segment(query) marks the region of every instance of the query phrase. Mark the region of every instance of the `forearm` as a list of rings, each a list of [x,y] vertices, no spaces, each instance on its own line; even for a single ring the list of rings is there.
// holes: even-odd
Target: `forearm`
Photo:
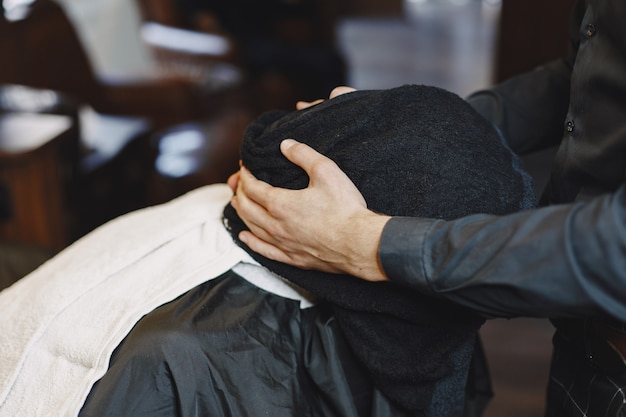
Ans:
[[[389,278],[422,291],[446,298],[475,310],[487,317],[508,317],[521,316],[544,317],[589,317],[609,315],[626,322],[626,213],[623,186],[618,193],[602,197],[585,204],[558,206],[524,212],[502,217],[478,215],[449,222],[423,219],[393,218],[384,228],[379,251],[382,267]]]

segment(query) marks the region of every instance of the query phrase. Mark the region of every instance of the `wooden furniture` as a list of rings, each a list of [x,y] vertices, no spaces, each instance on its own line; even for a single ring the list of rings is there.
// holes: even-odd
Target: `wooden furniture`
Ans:
[[[561,56],[567,51],[568,39],[569,16],[574,4],[574,0],[527,0],[521,1],[505,0],[502,2],[495,67],[495,81],[502,81],[514,75],[530,70],[539,65]]]
[[[220,91],[216,91],[213,84],[208,85],[206,79],[210,74],[211,67],[207,66],[205,72],[197,77],[186,74],[165,74],[152,80],[112,81],[98,79],[86,54],[75,29],[61,7],[52,0],[35,0],[24,19],[12,21],[0,20],[0,83],[20,84],[36,88],[52,89],[72,96],[82,103],[88,104],[98,112],[104,114],[147,117],[155,127],[163,127],[202,117],[213,111],[216,102],[234,86],[226,82]],[[194,55],[195,63],[200,59]]]
[[[68,243],[67,229],[68,223],[65,193],[68,172],[67,157],[76,145],[78,134],[77,127],[70,116],[32,113],[2,113],[0,117],[0,183],[7,189],[8,209],[8,216],[0,221],[0,241],[31,244],[51,249],[60,249]]]
[[[54,138],[51,134],[37,146],[15,153],[3,152],[1,186],[10,186],[11,205],[18,208],[12,212],[13,217],[2,222],[2,236],[13,240],[38,242],[56,247],[68,243],[118,215],[145,206],[146,182],[153,168],[153,154],[149,145],[151,132],[181,123],[209,117],[228,103],[245,101],[241,94],[242,80],[237,66],[228,62],[229,56],[220,57],[175,51],[168,54],[167,58],[180,64],[186,55],[190,58],[181,65],[171,65],[155,79],[110,82],[98,78],[71,21],[60,6],[52,0],[35,0],[25,16],[18,20],[0,20],[0,87],[10,84],[58,92],[74,101],[78,134],[74,175],[65,183],[55,174],[44,174],[55,167],[53,154],[57,156],[56,166],[60,171],[67,168],[67,158],[59,150],[64,137]],[[93,126],[107,133],[93,135]],[[85,123],[85,113],[89,118],[96,123]],[[28,109],[9,109],[14,112],[22,112]],[[154,45],[165,53],[166,47]],[[37,203],[29,203],[26,194],[31,199]],[[55,215],[59,220],[53,226]],[[110,23],[115,31],[115,22]],[[0,112],[4,109],[0,101]]]

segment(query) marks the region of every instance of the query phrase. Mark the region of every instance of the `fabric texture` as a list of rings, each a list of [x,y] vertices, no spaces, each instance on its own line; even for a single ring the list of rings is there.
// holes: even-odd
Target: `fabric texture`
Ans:
[[[449,219],[475,213],[503,214],[533,207],[535,203],[531,180],[521,169],[519,160],[503,143],[494,128],[458,96],[438,88],[412,85],[391,89],[352,92],[298,112],[270,112],[260,116],[246,131],[241,152],[243,164],[258,178],[276,186],[294,189],[305,188],[309,180],[303,171],[286,160],[279,151],[280,140],[290,137],[305,143],[334,160],[361,191],[370,209],[390,215],[431,217]],[[465,384],[476,332],[482,323],[481,318],[447,301],[423,296],[392,283],[368,283],[353,277],[303,270],[273,261],[251,252],[255,259],[273,271],[329,302],[351,347],[372,375],[378,387],[392,400],[415,415],[456,416],[462,414]],[[226,225],[234,237],[246,227],[230,205],[224,211]]]
[[[197,285],[229,270],[248,255],[236,245],[221,225],[222,210],[232,194],[227,185],[223,184],[199,189],[166,204],[137,211],[111,221],[75,243],[30,274],[0,293],[2,312],[0,316],[0,417],[76,416],[95,381],[106,373],[111,354],[139,319],[157,307],[174,299]]]
[[[551,365],[550,378],[547,389],[547,402],[546,417],[594,416],[623,417],[626,413],[626,374],[624,370],[626,365],[620,356],[617,364],[607,368],[595,363],[599,357],[594,356],[590,361],[590,351],[582,347],[589,344],[584,342],[585,336],[575,337],[575,343],[568,338],[573,335],[564,336],[562,332],[558,332],[554,337],[555,351]],[[594,343],[606,343],[601,339],[596,337]]]
[[[408,415],[398,410],[374,388],[366,372],[349,349],[328,305],[324,303],[305,308],[298,301],[267,292],[231,270],[217,278],[201,284],[172,301],[156,309],[141,319],[113,354],[109,370],[94,386],[81,411],[80,417],[231,417],[261,416],[284,417],[402,417]]]

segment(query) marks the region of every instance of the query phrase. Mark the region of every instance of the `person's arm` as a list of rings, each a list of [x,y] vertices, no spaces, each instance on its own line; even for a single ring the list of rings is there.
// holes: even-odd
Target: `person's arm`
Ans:
[[[333,162],[307,146],[290,141],[282,146],[286,157],[304,168],[311,179],[310,186],[303,190],[288,190],[272,187],[243,170],[240,177],[234,176],[228,183],[237,189],[233,204],[252,232],[242,232],[242,240],[254,250],[269,258],[305,268],[346,273],[372,281],[388,279],[469,307],[487,317],[533,316],[538,317],[587,317],[609,315],[626,322],[626,192],[623,185],[616,193],[603,196],[586,203],[548,207],[500,217],[484,215],[476,215],[452,221],[412,218],[392,218],[369,211],[357,189]]]
[[[548,207],[501,217],[477,215],[453,221],[444,221],[409,218],[391,218],[383,232],[379,252],[382,267],[391,281],[402,283],[423,292],[443,297],[468,307],[487,317],[595,317],[608,315],[626,322],[626,207],[626,191],[623,185],[616,193],[606,195],[584,203]]]

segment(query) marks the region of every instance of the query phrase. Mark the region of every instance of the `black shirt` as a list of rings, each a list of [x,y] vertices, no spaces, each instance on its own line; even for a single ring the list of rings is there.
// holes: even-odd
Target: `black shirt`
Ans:
[[[470,103],[497,126],[515,151],[523,153],[560,143],[544,201],[551,206],[501,217],[478,215],[448,222],[430,219],[392,218],[384,230],[379,249],[382,267],[390,279],[454,301],[476,310],[487,317],[527,316],[561,318],[611,317],[626,322],[626,107],[626,15],[626,3],[618,0],[577,1],[572,22],[570,56],[470,96]]]

